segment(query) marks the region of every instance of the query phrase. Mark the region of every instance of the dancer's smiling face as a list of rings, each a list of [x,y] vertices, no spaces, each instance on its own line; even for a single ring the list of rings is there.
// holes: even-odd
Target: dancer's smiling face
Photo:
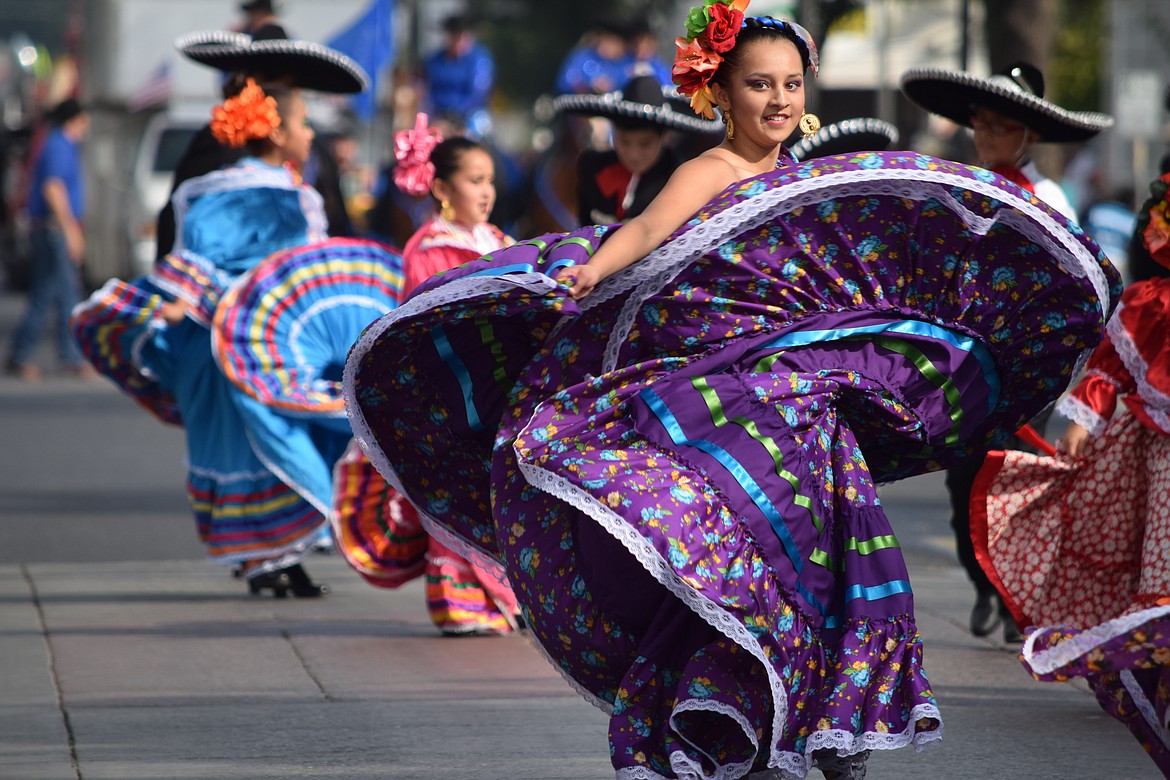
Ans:
[[[473,147],[461,152],[455,172],[447,179],[436,178],[433,187],[434,196],[441,202],[447,201],[454,213],[454,221],[467,226],[474,226],[487,222],[496,198],[494,179],[494,166],[491,156],[481,148]]]
[[[780,146],[794,131],[805,108],[804,69],[801,55],[795,43],[782,36],[770,36],[743,43],[734,70],[711,85],[713,94],[719,107],[732,116],[736,142],[749,142],[763,148]]]

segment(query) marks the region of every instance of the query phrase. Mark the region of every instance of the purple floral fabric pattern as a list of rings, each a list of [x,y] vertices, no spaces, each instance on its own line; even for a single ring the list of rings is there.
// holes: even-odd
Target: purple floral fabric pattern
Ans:
[[[1120,286],[1116,273],[1089,239],[1022,190],[985,171],[905,153],[868,153],[786,167],[727,189],[655,251],[575,303],[552,278],[560,265],[585,262],[610,232],[603,226],[532,240],[467,264],[421,286],[402,307],[367,330],[346,363],[345,394],[356,436],[379,470],[419,508],[424,524],[507,573],[536,641],[577,690],[611,713],[611,753],[619,776],[631,778],[738,776],[770,767],[803,778],[816,750],[856,751],[930,743],[941,734],[941,718],[924,671],[910,584],[897,537],[880,507],[875,484],[944,466],[1023,422],[1062,392],[1082,355],[1100,340]]]

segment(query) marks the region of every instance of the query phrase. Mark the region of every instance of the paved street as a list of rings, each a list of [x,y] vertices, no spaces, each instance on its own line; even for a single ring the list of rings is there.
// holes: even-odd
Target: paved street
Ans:
[[[247,597],[244,584],[204,560],[183,496],[183,433],[162,425],[104,381],[86,383],[51,377],[52,355],[42,352],[42,366],[51,376],[37,386],[0,377],[0,778],[7,780],[354,778],[497,780],[592,780],[610,777],[605,716],[576,695],[524,637],[440,639],[426,616],[420,584],[383,592],[363,583],[337,556],[315,555],[306,562],[310,572],[334,590],[322,600]],[[911,750],[877,753],[870,762],[869,780],[991,780],[1002,778],[1113,780],[1154,780],[1160,774],[1123,727],[1102,714],[1086,686],[1034,683],[1002,643],[974,638],[964,628],[973,593],[953,560],[941,478],[932,475],[889,487],[882,496],[908,553],[929,673],[947,725],[943,742],[917,755]],[[0,293],[0,344],[6,347],[21,301]]]

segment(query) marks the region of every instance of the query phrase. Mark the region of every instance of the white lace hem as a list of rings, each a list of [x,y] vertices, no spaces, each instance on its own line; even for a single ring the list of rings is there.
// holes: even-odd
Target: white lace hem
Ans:
[[[1130,334],[1121,321],[1121,313],[1125,306],[1122,302],[1107,325],[1109,335],[1124,366],[1134,378],[1139,395],[1144,403],[1145,410],[1163,432],[1170,433],[1170,397],[1150,384],[1148,379],[1149,365],[1140,353]]]
[[[567,503],[595,520],[627,549],[652,576],[710,625],[758,659],[768,676],[773,706],[772,734],[781,734],[787,717],[787,690],[758,643],[739,621],[688,586],[651,545],[614,512],[563,477],[517,457],[519,466],[528,483]],[[819,732],[811,736],[806,747],[807,756],[770,749],[768,766],[780,768],[798,779],[809,771],[812,751],[824,748],[833,748],[847,755],[866,749],[893,749],[913,743],[917,749],[940,738],[943,730],[938,708],[932,705],[920,705],[914,708],[907,729],[897,734],[868,733],[855,737],[851,732],[839,731]],[[922,718],[938,719],[939,728],[930,732],[914,733],[915,723]]]
[[[1144,719],[1164,746],[1170,750],[1170,734],[1167,730],[1167,724],[1159,719],[1153,705],[1137,682],[1131,670],[1122,670],[1119,674],[1120,680]],[[1170,719],[1170,709],[1166,715]]]
[[[754,730],[744,715],[739,710],[720,702],[687,699],[677,704],[670,717],[670,727],[694,750],[707,758],[717,768],[713,774],[706,774],[701,762],[693,759],[681,751],[674,751],[669,758],[672,769],[679,778],[689,780],[721,780],[742,777],[749,773],[755,758],[738,764],[720,765],[716,758],[707,753],[700,745],[685,739],[676,722],[675,717],[679,713],[697,711],[715,712],[735,722],[753,747],[753,756],[758,753],[759,745]]]
[[[1085,429],[1093,438],[1100,437],[1109,421],[1099,414],[1087,404],[1079,399],[1071,395],[1065,397],[1057,404],[1056,411],[1068,419]]]
[[[1023,646],[1022,652],[1023,660],[1036,674],[1049,674],[1073,661],[1112,639],[1130,632],[1141,624],[1170,614],[1170,605],[1163,605],[1128,614],[1086,629],[1046,650],[1036,651],[1035,642],[1041,632],[1056,627],[1042,627],[1030,633]]]

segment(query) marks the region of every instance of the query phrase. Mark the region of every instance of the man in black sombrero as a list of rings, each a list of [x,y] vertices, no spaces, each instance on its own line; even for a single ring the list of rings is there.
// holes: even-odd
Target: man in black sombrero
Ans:
[[[329,93],[354,94],[367,88],[369,80],[364,70],[352,59],[326,46],[308,41],[291,40],[268,30],[274,37],[257,39],[245,34],[220,31],[194,33],[179,39],[175,47],[188,59],[225,73],[224,98],[230,97],[242,87],[246,78],[253,78],[262,83],[283,83],[303,89]],[[212,135],[206,124],[192,140],[176,167],[171,193],[183,182],[237,162],[244,154],[244,149],[221,146]],[[323,167],[315,186],[325,199],[330,235],[345,235],[346,231],[338,227],[349,222],[344,210],[338,173],[328,170],[326,155],[319,155]],[[174,245],[175,231],[173,210],[169,201],[158,217],[156,257],[163,257]]]
[[[913,68],[902,75],[901,88],[910,100],[927,110],[974,130],[975,147],[982,165],[1019,185],[1074,222],[1075,213],[1060,187],[1042,174],[1031,160],[1031,149],[1037,142],[1070,143],[1086,141],[1114,123],[1112,117],[1102,113],[1069,111],[1043,98],[1045,85],[1041,71],[1030,63],[1017,62],[984,79],[966,72],[929,68]]]
[[[676,110],[655,75],[633,77],[621,90],[603,94],[576,94],[559,96],[554,102],[554,109],[559,112],[606,118],[612,126],[612,149],[604,151],[584,151],[578,159],[578,217],[580,224],[610,224],[626,221],[642,212],[661,190],[674,171],[684,161],[663,141],[667,129],[695,133],[722,133],[721,121],[702,119],[689,110]]]
[[[1042,175],[1030,158],[1031,147],[1038,142],[1068,143],[1086,141],[1114,123],[1108,114],[1069,111],[1043,98],[1045,83],[1040,69],[1023,62],[1010,65],[985,79],[965,72],[928,68],[911,69],[901,76],[902,90],[910,100],[929,111],[973,129],[975,149],[983,166],[1020,186],[1075,223],[1076,213],[1059,185]],[[983,464],[985,453],[979,452],[960,465],[947,471],[946,482],[952,506],[952,520],[958,556],[978,595],[970,617],[970,629],[975,636],[986,636],[1002,624],[1005,642],[1014,643],[1022,639],[1020,631],[976,557],[970,533],[970,498],[972,486]],[[1033,423],[1041,427],[1047,411]],[[1020,432],[1035,435],[1030,425]],[[1014,449],[1029,448],[1025,444],[1016,443]]]

